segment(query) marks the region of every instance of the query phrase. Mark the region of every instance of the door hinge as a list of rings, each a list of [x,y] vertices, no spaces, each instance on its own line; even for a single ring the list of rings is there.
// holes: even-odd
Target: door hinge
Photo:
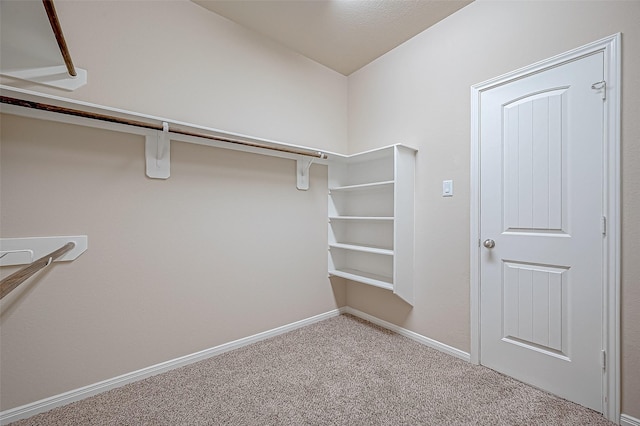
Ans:
[[[591,87],[591,89],[596,90],[601,90],[602,92],[602,100],[606,100],[606,81],[603,80],[592,84]]]
[[[607,233],[607,220],[605,216],[603,216],[601,220],[601,227],[602,235],[606,235]]]
[[[607,351],[603,350],[601,352],[601,366],[603,370],[606,370],[606,352]]]

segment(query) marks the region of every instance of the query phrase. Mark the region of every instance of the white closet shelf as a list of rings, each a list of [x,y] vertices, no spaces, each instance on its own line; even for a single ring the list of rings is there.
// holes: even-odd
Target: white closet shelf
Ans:
[[[388,189],[392,189],[395,181],[383,181],[381,182],[377,182],[361,184],[335,187],[329,188],[330,192],[343,192],[358,191],[371,190]]]
[[[87,250],[88,246],[88,237],[85,235],[77,235],[73,236],[34,237],[12,238],[0,238],[0,266],[21,265],[29,264],[51,252],[70,242],[74,243],[74,247],[70,250],[55,260],[57,262],[70,261],[74,260]]]
[[[379,216],[329,216],[330,221],[334,220],[339,221],[345,220],[348,221],[393,221],[395,217]]]
[[[329,161],[344,161],[350,156],[318,150],[314,148],[234,133],[199,125],[86,102],[28,90],[0,84],[0,95],[2,99],[1,113],[9,114],[140,135],[146,137],[145,148],[146,171],[148,178],[167,179],[170,175],[170,141],[177,141],[291,159],[296,161],[297,186],[301,191],[309,188],[309,170],[312,163],[327,165]]]
[[[378,287],[388,290],[393,290],[392,278],[348,268],[329,270],[329,274],[340,277]]]
[[[370,253],[384,255],[393,256],[394,252],[392,249],[387,249],[380,247],[359,244],[343,243],[332,243],[328,245],[331,248],[336,248],[340,249]]]
[[[389,290],[409,304],[413,304],[413,252],[415,172],[415,149],[397,144],[391,146],[353,155],[337,161],[329,161],[328,180],[329,184],[328,205],[328,270],[331,275]]]

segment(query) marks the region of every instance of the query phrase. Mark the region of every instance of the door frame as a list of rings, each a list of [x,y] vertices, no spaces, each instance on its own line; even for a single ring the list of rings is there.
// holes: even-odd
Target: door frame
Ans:
[[[471,86],[471,141],[470,184],[471,207],[470,222],[470,296],[471,342],[470,361],[475,364],[481,364],[480,353],[481,342],[480,327],[480,265],[480,220],[481,216],[480,205],[480,113],[482,93],[491,89],[544,71],[598,52],[604,52],[604,76],[606,83],[606,99],[604,103],[604,136],[605,142],[603,162],[604,177],[603,194],[603,203],[606,231],[603,241],[603,281],[602,286],[603,308],[602,327],[603,345],[606,355],[606,367],[603,372],[602,390],[603,400],[602,410],[604,417],[616,423],[620,421],[620,367],[619,363],[620,347],[620,219],[621,210],[620,193],[621,181],[620,166],[621,34],[618,33],[586,45],[475,85]]]

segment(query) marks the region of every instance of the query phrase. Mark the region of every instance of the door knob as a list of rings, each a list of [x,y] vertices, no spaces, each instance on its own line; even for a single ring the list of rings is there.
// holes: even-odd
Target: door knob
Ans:
[[[487,239],[483,242],[483,246],[490,249],[495,247],[495,241],[491,239]]]

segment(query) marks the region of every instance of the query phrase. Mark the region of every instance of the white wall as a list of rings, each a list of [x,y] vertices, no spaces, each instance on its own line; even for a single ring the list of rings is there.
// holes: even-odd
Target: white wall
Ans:
[[[475,84],[618,32],[623,32],[622,151],[623,155],[622,354],[623,390],[622,411],[640,419],[640,334],[636,325],[640,322],[640,289],[637,278],[640,274],[640,222],[636,219],[640,206],[639,138],[640,94],[640,2],[503,2],[478,0],[355,73],[349,77],[349,151],[354,152],[398,142],[418,148],[417,164],[416,235],[416,304],[412,309],[384,291],[353,283],[347,288],[347,303],[351,306],[465,351],[470,351],[469,287],[470,159],[470,86]],[[441,186],[444,179],[453,179],[455,194],[452,198],[441,198]]]
[[[310,191],[296,191],[295,161],[174,142],[171,148],[171,178],[165,181],[145,178],[143,137],[3,115],[0,138],[0,236],[15,237],[88,234],[90,248],[74,262],[57,265],[30,280],[3,299],[0,305],[0,410],[5,410],[319,314],[344,305],[344,287],[328,282],[326,257],[327,167],[312,165]],[[70,93],[4,79],[4,83],[96,103],[326,150],[346,151],[346,78],[299,55],[271,43],[187,1],[157,2],[56,2],[57,7],[76,66],[89,70],[89,85]],[[17,268],[1,268],[4,277]]]

